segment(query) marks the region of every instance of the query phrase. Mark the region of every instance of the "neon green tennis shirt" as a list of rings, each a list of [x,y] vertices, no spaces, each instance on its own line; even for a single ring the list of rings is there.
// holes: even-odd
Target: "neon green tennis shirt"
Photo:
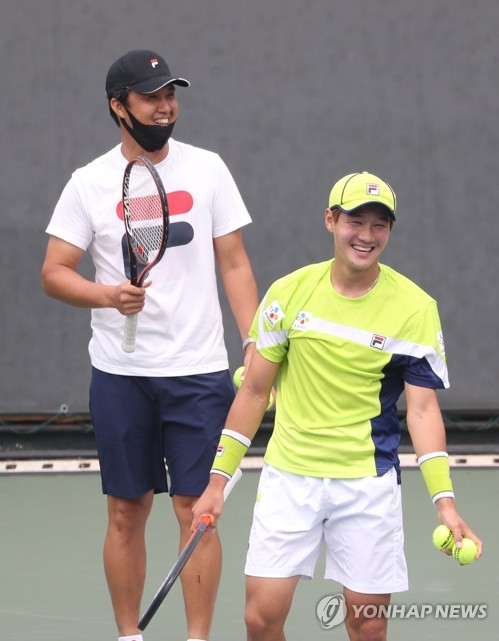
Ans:
[[[265,456],[266,463],[299,475],[329,478],[357,478],[383,474],[393,467],[399,468],[398,450],[401,433],[396,404],[404,388],[405,381],[413,385],[435,389],[449,387],[442,332],[435,300],[408,279],[387,266],[380,264],[380,276],[375,288],[360,298],[347,298],[334,291],[330,280],[331,260],[302,268],[276,281],[269,289],[257,312],[250,334],[256,340],[258,352],[269,361],[282,363],[277,389],[275,426]]]

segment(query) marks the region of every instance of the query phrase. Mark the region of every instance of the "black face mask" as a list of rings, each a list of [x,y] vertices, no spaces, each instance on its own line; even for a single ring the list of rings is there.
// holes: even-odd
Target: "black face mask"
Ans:
[[[157,151],[163,148],[170,138],[175,122],[170,123],[166,126],[156,125],[145,125],[139,121],[126,109],[134,128],[130,127],[123,118],[120,118],[121,122],[127,131],[140,146],[140,147],[149,152]]]

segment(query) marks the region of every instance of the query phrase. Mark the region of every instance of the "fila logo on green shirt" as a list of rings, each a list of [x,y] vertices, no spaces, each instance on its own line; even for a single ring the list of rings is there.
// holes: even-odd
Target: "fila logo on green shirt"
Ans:
[[[383,350],[385,345],[386,337],[380,335],[374,334],[371,339],[370,346],[380,350]]]

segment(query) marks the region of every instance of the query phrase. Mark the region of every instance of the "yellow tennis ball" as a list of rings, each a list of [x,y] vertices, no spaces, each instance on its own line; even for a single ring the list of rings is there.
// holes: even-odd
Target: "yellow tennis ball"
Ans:
[[[274,402],[274,398],[272,392],[270,395],[268,404],[266,410],[267,411],[271,408]]]
[[[450,530],[446,525],[441,524],[434,529],[433,536],[433,542],[435,546],[439,549],[444,550],[451,550],[454,544],[454,539],[453,534]]]
[[[240,366],[235,372],[233,376],[233,382],[236,388],[240,387],[242,383],[241,376],[244,370],[244,366]]]
[[[462,547],[458,548],[454,545],[452,549],[452,553],[455,559],[462,565],[466,565],[472,563],[475,559],[477,551],[477,547],[474,541],[468,538],[463,538],[462,543]]]

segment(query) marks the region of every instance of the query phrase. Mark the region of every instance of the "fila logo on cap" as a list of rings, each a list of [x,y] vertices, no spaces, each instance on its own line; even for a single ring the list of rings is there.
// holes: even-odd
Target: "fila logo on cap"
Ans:
[[[158,59],[154,58],[150,60],[151,64],[152,67],[154,68],[159,64]]]
[[[380,194],[379,185],[374,183],[367,183],[366,188],[366,193],[369,195],[379,196]]]

